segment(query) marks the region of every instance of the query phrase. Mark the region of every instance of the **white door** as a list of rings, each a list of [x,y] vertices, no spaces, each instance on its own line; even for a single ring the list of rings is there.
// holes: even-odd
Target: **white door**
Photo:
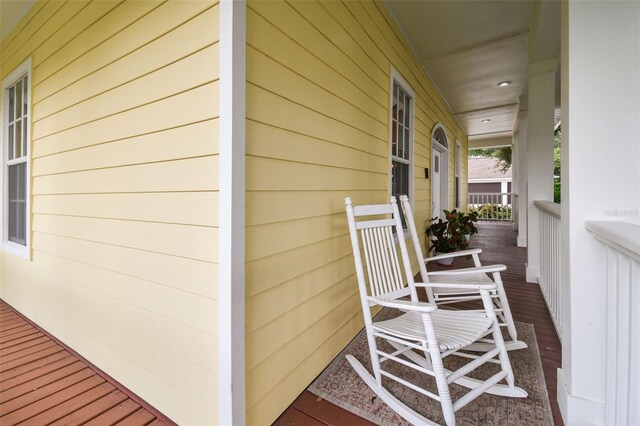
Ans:
[[[432,168],[432,181],[431,179],[432,197],[432,218],[439,217],[441,212],[440,203],[441,197],[440,193],[441,189],[440,176],[440,165],[441,155],[438,151],[434,149],[433,151]]]

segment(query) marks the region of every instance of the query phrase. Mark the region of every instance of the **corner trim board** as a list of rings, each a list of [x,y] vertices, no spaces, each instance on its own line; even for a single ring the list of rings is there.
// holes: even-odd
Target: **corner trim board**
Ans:
[[[218,401],[219,425],[240,425],[246,423],[245,396],[245,338],[244,334],[245,320],[245,244],[245,131],[246,109],[245,101],[246,81],[246,2],[242,0],[221,0],[220,5],[220,86],[219,104],[220,118],[219,144],[219,262],[218,283],[219,291],[218,310],[219,318],[218,369],[219,391]]]

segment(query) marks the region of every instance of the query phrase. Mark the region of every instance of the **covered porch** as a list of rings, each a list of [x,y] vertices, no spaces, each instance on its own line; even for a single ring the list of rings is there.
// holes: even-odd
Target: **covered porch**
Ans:
[[[563,424],[557,400],[557,370],[561,365],[561,345],[551,316],[544,299],[540,286],[526,282],[526,270],[527,248],[517,247],[517,233],[510,222],[482,222],[478,224],[479,233],[472,238],[470,246],[484,250],[480,257],[483,265],[499,263],[504,264],[509,268],[501,274],[515,321],[533,324],[550,402],[554,424],[559,425]],[[292,425],[371,425],[372,423],[305,390],[281,416],[274,424],[279,426]],[[471,259],[458,258],[454,267],[463,267],[472,266]],[[429,271],[445,267],[429,264]],[[473,410],[474,401],[464,410]]]

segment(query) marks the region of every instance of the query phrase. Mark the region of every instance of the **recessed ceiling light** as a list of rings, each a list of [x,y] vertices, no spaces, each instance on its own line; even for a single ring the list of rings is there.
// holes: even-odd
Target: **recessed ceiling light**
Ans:
[[[499,87],[505,87],[511,85],[512,82],[510,81],[503,81],[499,83],[496,85]]]
[[[482,123],[487,123],[491,121],[491,119],[486,119],[482,120]]]

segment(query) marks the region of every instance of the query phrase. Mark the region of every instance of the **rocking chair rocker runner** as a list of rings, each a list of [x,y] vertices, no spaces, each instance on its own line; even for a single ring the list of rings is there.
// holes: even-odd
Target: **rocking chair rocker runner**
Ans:
[[[353,207],[349,197],[345,200],[356,271],[373,371],[373,375],[352,355],[346,356],[353,368],[378,396],[401,416],[414,425],[434,425],[435,423],[409,408],[384,388],[382,377],[394,380],[426,396],[440,402],[446,423],[450,426],[455,424],[455,412],[483,393],[514,397],[527,397],[527,392],[515,386],[513,374],[494,308],[490,292],[497,289],[496,283],[474,284],[418,283],[414,282],[399,212],[395,197],[391,197],[391,204],[359,206]],[[440,310],[435,303],[418,302],[416,287],[446,289],[455,288],[478,292],[485,306],[483,311]],[[399,363],[416,371],[434,377],[437,387],[437,395],[383,369],[384,363],[390,361]],[[501,370],[485,381],[468,378],[467,374],[486,362],[500,364]],[[458,352],[491,333],[493,348],[480,355]],[[377,305],[406,312],[393,319],[373,322],[371,308]],[[445,370],[442,358],[454,355],[473,360],[455,371]],[[454,382],[472,389],[453,403],[448,386]],[[387,341],[395,350],[391,353],[385,352],[376,339]],[[355,221],[362,216],[378,216],[391,214],[391,218]],[[361,239],[367,272],[361,258]],[[401,251],[398,257],[394,233]],[[508,385],[497,384],[504,379]],[[411,300],[400,300],[406,296]]]
[[[426,282],[433,280],[437,282],[446,282],[452,284],[468,284],[472,283],[481,284],[496,284],[496,289],[490,292],[494,304],[494,308],[501,327],[506,327],[511,340],[506,342],[507,350],[514,350],[526,348],[528,344],[517,340],[517,333],[501,278],[500,272],[506,270],[505,265],[494,265],[482,266],[478,255],[483,251],[479,249],[473,249],[448,253],[428,258],[423,257],[409,200],[406,195],[400,195],[400,202],[411,237],[422,280]],[[452,288],[435,287],[426,289],[428,301],[440,305],[447,305],[474,300],[480,300],[480,295],[474,290],[470,290],[463,287],[456,288],[452,286]],[[444,258],[458,257],[461,256],[472,256],[475,267],[442,271],[427,272],[426,263]],[[492,348],[492,343],[479,342],[467,349],[483,351]],[[491,278],[486,274],[493,274]]]

